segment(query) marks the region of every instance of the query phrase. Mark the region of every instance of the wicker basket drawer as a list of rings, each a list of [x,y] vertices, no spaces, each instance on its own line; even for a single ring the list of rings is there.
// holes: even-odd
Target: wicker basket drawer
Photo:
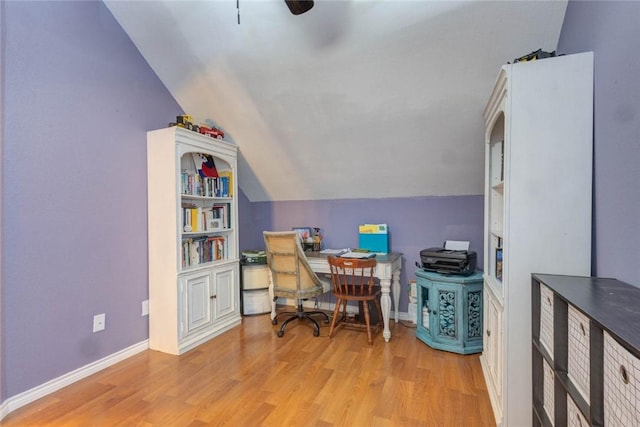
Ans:
[[[590,425],[584,417],[580,411],[576,404],[570,396],[567,396],[567,427],[587,427]]]
[[[590,322],[589,318],[569,304],[568,311],[568,375],[573,383],[588,403],[590,400]]]
[[[554,320],[553,315],[553,305],[554,295],[552,291],[544,285],[540,283],[540,298],[541,296],[540,305],[540,342],[552,358],[553,356],[553,346],[554,328],[553,324]]]
[[[543,407],[546,413],[552,424],[554,424],[554,380],[555,376],[554,372],[552,368],[544,358],[543,360],[544,369],[543,376]]]
[[[605,426],[640,426],[640,406],[638,402],[640,395],[640,360],[630,353],[605,331],[604,336],[604,358],[603,362],[604,392],[604,416]]]

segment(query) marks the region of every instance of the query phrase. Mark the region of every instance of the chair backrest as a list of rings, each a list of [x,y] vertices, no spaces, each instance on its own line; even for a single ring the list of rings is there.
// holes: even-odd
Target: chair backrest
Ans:
[[[324,292],[322,282],[311,268],[302,249],[298,233],[294,231],[290,232],[280,232],[264,231],[265,250],[273,284],[274,296],[301,299],[320,295]]]
[[[341,295],[358,297],[374,295],[374,278],[376,263],[376,258],[356,259],[342,258],[330,256],[328,258],[331,271],[332,284],[334,292]]]

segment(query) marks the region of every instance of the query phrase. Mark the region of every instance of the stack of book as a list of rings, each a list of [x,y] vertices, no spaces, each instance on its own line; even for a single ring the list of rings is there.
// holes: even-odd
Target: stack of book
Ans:
[[[233,176],[231,171],[219,171],[220,176],[215,178],[209,177],[201,177],[198,173],[181,172],[181,194],[185,195],[209,197],[218,197],[225,198],[233,196],[232,182]]]
[[[266,256],[266,252],[263,250],[244,250],[241,254],[243,259],[245,263],[250,264],[267,264]]]
[[[195,238],[183,239],[181,247],[181,263],[183,268],[189,267],[212,262],[220,260],[227,259],[228,245],[226,236],[201,236]]]

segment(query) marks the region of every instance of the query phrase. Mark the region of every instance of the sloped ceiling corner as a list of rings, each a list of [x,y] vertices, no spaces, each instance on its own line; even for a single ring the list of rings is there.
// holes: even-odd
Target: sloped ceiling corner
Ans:
[[[236,1],[185,2],[169,1],[138,2],[111,0],[104,2],[184,111],[201,120],[212,118],[240,146],[239,184],[250,201],[304,200],[482,194],[484,158],[482,112],[500,66],[535,49],[556,50],[567,1],[317,1],[313,9],[303,15],[293,16],[282,0],[240,1],[241,24],[237,23]]]

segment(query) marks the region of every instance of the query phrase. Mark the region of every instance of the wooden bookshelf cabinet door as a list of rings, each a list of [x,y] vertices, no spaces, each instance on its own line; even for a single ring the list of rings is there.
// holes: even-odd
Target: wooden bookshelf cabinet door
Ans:
[[[210,328],[213,324],[214,319],[212,302],[215,298],[216,294],[212,275],[210,269],[200,271],[186,274],[180,278],[179,282],[180,296],[182,309],[181,312],[181,334],[180,339],[185,340]]]
[[[238,267],[235,263],[219,267],[213,268],[213,282],[215,287],[212,299],[214,310],[214,321],[218,322],[228,318],[237,316],[239,312],[239,298]]]
[[[502,379],[503,375],[502,358],[502,317],[503,309],[500,303],[500,300],[496,298],[491,289],[485,286],[484,293],[484,349],[480,359],[485,375],[488,390],[496,414],[496,418],[500,418],[502,409]]]
[[[180,308],[179,314],[181,323],[179,342],[180,352],[186,351],[224,330],[235,325],[239,314],[239,305],[238,268],[236,263],[230,263],[212,268],[204,268],[200,270],[183,274],[179,277]]]

